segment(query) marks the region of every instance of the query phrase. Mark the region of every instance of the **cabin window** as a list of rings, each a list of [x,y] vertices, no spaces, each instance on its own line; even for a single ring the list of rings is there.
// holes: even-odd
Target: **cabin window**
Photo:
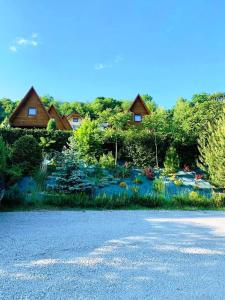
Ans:
[[[28,110],[28,116],[36,116],[37,114],[37,108],[31,107],[29,107]]]
[[[134,117],[134,121],[137,122],[141,122],[142,120],[142,116],[139,114],[135,114]]]
[[[78,118],[73,118],[73,122],[78,122]]]

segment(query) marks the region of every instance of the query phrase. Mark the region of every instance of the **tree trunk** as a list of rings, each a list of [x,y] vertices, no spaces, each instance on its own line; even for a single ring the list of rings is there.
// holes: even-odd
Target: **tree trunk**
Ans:
[[[116,138],[115,147],[115,167],[117,165],[118,153],[118,143]]]
[[[156,153],[155,154],[156,163],[156,167],[159,168],[158,159],[158,148],[157,141],[155,133],[154,134],[155,149]]]

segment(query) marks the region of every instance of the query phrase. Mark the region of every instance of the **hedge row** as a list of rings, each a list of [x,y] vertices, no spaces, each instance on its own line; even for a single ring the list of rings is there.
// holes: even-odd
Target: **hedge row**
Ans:
[[[30,129],[10,128],[4,128],[0,129],[0,137],[1,135],[7,144],[12,145],[16,140],[22,136],[27,135],[32,135],[39,143],[40,141],[40,137],[50,138],[52,140],[56,141],[55,143],[51,145],[51,150],[61,151],[64,145],[66,145],[70,136],[71,136],[71,132],[69,131],[62,131],[58,130],[48,131],[45,129]]]

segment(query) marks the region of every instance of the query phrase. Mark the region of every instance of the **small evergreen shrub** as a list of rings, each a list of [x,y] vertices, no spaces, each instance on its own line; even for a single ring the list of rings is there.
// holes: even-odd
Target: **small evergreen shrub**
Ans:
[[[51,118],[48,122],[47,127],[47,131],[57,130],[56,129],[56,120],[53,118]]]
[[[175,148],[172,146],[170,146],[166,153],[166,155],[164,163],[164,167],[166,172],[168,173],[172,173],[176,172],[179,168],[179,164],[180,164],[179,158]]]
[[[87,173],[85,169],[78,161],[77,155],[74,151],[67,150],[62,153],[58,160],[55,172],[52,174],[56,180],[55,191],[62,193],[81,193],[79,192],[92,193],[93,185],[87,176]]]

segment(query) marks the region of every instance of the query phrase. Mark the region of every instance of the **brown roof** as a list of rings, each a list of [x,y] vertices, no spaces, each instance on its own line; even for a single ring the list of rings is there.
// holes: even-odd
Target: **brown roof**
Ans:
[[[150,113],[149,110],[141,96],[140,97],[139,93],[131,105],[129,109],[129,111],[133,112],[132,111],[132,109],[136,102],[139,102],[137,101],[141,102],[142,106],[143,106],[147,113],[148,115]]]
[[[66,130],[72,130],[72,128],[66,116],[64,114],[62,117],[62,121]]]
[[[30,98],[33,95],[35,95],[37,99],[37,100],[43,109],[44,112],[47,116],[49,120],[50,118],[50,117],[40,98],[37,93],[33,86],[32,86],[25,96],[20,102],[19,104],[10,116],[9,119],[10,124],[13,120],[18,114],[22,108]]]
[[[48,110],[48,112],[51,118],[53,118],[57,121],[56,122],[57,129],[61,130],[65,130],[67,128],[64,125],[64,123],[61,116],[58,112],[53,104],[52,104]]]
[[[77,111],[73,111],[73,112],[68,115],[67,114],[67,119],[69,119],[75,117],[80,117],[80,115]]]

